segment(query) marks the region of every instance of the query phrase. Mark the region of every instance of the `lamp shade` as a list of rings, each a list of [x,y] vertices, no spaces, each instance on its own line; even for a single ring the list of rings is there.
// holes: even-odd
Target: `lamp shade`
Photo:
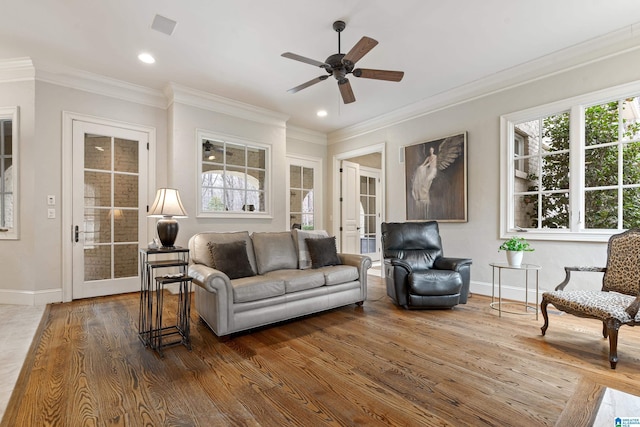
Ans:
[[[187,213],[183,206],[179,195],[178,190],[170,188],[159,188],[157,192],[155,200],[148,214],[151,217],[180,217],[184,218],[187,217]]]
[[[187,217],[187,213],[182,204],[177,189],[162,188],[157,190],[156,198],[150,210],[148,216],[153,217],[161,217],[157,224],[157,232],[163,248],[173,248],[180,227],[174,217]]]

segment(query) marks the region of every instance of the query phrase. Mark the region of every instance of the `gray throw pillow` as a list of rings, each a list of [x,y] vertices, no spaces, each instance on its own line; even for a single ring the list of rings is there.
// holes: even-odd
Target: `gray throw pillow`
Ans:
[[[311,268],[311,260],[306,242],[306,238],[324,238],[329,237],[328,233],[324,230],[303,230],[293,229],[292,232],[294,242],[298,256],[298,269],[307,269]]]
[[[335,236],[331,237],[323,238],[307,238],[306,241],[310,255],[312,264],[312,268],[316,269],[321,267],[328,266],[338,265],[342,264],[340,259],[337,254]]]
[[[209,247],[214,266],[214,268],[223,272],[231,279],[235,279],[245,277],[256,276],[249,262],[245,241],[235,241],[228,243],[218,243],[210,242]]]

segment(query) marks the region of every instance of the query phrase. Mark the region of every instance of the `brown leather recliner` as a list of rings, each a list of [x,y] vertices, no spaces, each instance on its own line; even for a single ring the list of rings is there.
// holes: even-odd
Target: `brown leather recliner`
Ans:
[[[383,223],[381,227],[385,277],[387,293],[396,304],[408,309],[434,309],[451,308],[458,304],[466,304],[469,291],[471,258],[449,258],[443,256],[442,244],[439,232],[438,223],[434,221],[427,222]]]

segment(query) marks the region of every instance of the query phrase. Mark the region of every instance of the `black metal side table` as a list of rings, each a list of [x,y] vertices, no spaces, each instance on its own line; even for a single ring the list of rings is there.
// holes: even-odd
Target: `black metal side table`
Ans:
[[[189,249],[180,247],[172,248],[140,248],[140,270],[141,284],[139,322],[138,329],[140,338],[146,347],[154,349],[162,356],[162,348],[173,344],[182,344],[191,350],[190,335],[190,318],[191,288],[192,278],[186,274],[189,258]],[[164,287],[171,283],[179,283],[178,307],[175,325],[163,326],[163,313]],[[163,268],[170,268],[177,269],[179,273],[154,276],[154,272]],[[165,341],[164,338],[179,335],[179,340]],[[170,259],[164,256],[161,255],[170,255]],[[163,259],[155,259],[159,257]]]

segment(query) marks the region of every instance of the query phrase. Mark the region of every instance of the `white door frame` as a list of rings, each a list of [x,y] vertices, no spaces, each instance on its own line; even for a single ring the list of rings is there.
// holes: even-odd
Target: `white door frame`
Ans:
[[[372,145],[358,149],[334,155],[332,160],[333,168],[332,210],[331,225],[333,233],[336,237],[337,244],[340,245],[341,239],[340,227],[341,219],[341,208],[339,199],[341,190],[340,177],[340,165],[342,160],[374,153],[381,153],[381,180],[380,184],[381,191],[380,195],[381,199],[381,221],[384,221],[386,217],[385,211],[386,201],[386,145],[383,141],[383,143]],[[337,249],[340,251],[340,247]]]
[[[73,187],[72,183],[73,171],[73,121],[80,121],[121,128],[147,133],[149,145],[148,155],[147,180],[147,197],[154,197],[155,193],[156,135],[156,128],[76,113],[63,111],[62,126],[62,196],[61,211],[62,233],[62,296],[63,302],[72,301],[73,295],[73,221]],[[147,222],[147,235],[153,235],[152,223]]]

